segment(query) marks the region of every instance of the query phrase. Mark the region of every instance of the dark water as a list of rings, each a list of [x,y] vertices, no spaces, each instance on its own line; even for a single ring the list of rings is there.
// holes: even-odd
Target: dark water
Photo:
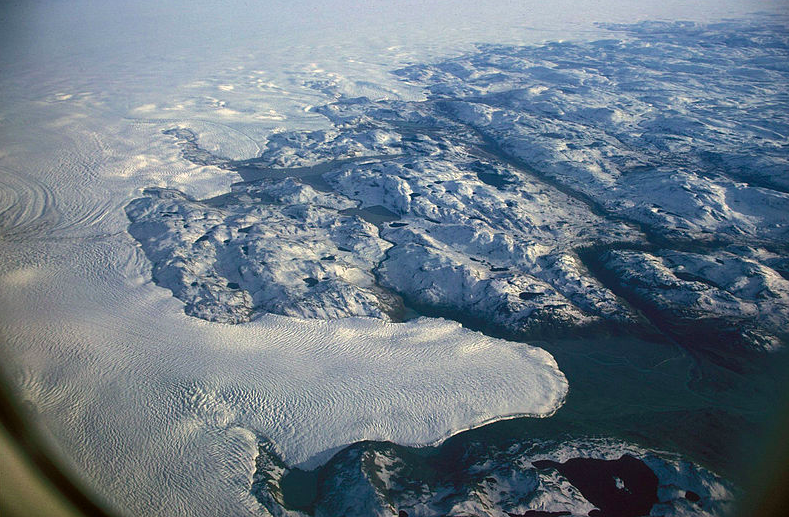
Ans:
[[[375,205],[364,208],[353,208],[340,211],[343,215],[355,215],[374,225],[378,226],[395,221],[400,220],[400,216],[392,212],[383,206],[379,205]]]
[[[407,449],[415,456],[430,456],[434,462],[448,466],[473,448],[473,442],[503,448],[514,442],[529,440],[569,440],[599,437],[618,439],[648,448],[676,452],[745,488],[753,484],[753,475],[769,466],[770,429],[776,420],[786,416],[778,409],[785,393],[789,393],[789,354],[785,351],[768,355],[744,352],[738,347],[724,347],[703,332],[686,332],[680,337],[655,324],[655,334],[627,334],[620,330],[609,336],[599,332],[538,341],[532,338],[527,341],[550,352],[568,379],[570,388],[566,402],[553,417],[543,419],[523,418],[502,421],[456,435],[437,447]],[[253,161],[230,163],[227,168],[237,171],[246,182],[294,177],[320,191],[332,190],[322,175],[352,162],[367,160],[374,161],[385,157],[367,157],[323,163],[312,167],[279,169],[265,168]],[[594,214],[619,221],[594,200],[509,156],[491,138],[478,134],[483,143],[472,150],[478,156],[521,171],[586,204]],[[306,472],[294,470],[282,480],[283,496],[290,507],[308,508],[313,501],[320,471]],[[356,215],[378,226],[397,222],[398,216],[382,207],[345,210],[346,215]],[[624,221],[648,236],[647,241],[639,246],[681,249],[700,245],[692,242],[672,242],[632,221]],[[428,310],[427,315],[457,320],[469,327],[496,336],[500,331],[486,327],[484,322],[470,320],[468,316]],[[504,177],[482,173],[480,181],[505,189],[508,182]],[[785,435],[772,434],[774,441],[785,441]]]
[[[787,390],[788,353],[780,353],[760,359],[746,358],[749,373],[737,373],[695,356],[682,347],[658,337],[613,336],[590,339],[579,338],[530,342],[551,352],[568,379],[570,388],[565,404],[550,418],[521,418],[501,421],[455,435],[437,447],[413,448],[399,447],[411,455],[429,458],[430,464],[451,466],[459,463],[478,443],[505,450],[511,443],[529,440],[565,441],[598,437],[618,439],[648,448],[679,453],[742,487],[750,486],[753,475],[763,468],[758,460],[764,456],[766,433],[776,413],[779,395]],[[312,485],[320,475],[320,470],[306,473],[297,470],[282,488],[285,499],[294,508],[308,508],[314,498]],[[588,464],[581,467],[582,475],[585,467],[589,478],[596,478],[595,472],[604,466]],[[645,481],[636,474],[635,485],[650,493]],[[633,506],[612,504],[605,507],[614,512]],[[627,484],[625,474],[618,476]],[[614,500],[602,500],[605,506]],[[599,515],[621,515],[605,512]]]
[[[647,340],[625,337],[578,339],[534,343],[550,352],[568,379],[570,388],[565,405],[552,417],[544,419],[525,418],[499,422],[451,438],[444,446],[448,449],[478,440],[494,444],[502,444],[524,438],[547,439],[572,439],[594,436],[618,438],[650,448],[677,452],[739,484],[745,483],[750,472],[749,464],[759,455],[763,445],[760,440],[770,422],[777,404],[776,395],[787,388],[787,353],[747,361],[752,373],[737,373],[721,367],[664,340]]]
[[[585,458],[574,458],[562,463],[547,460],[537,461],[532,464],[537,468],[542,469],[555,468],[574,486],[580,491],[587,500],[599,509],[589,512],[589,517],[637,517],[649,514],[652,506],[658,502],[658,479],[651,469],[640,460],[627,454],[616,460],[605,460]],[[616,485],[615,477],[623,485],[621,488]]]
[[[298,469],[292,469],[280,480],[280,486],[283,496],[283,502],[289,508],[301,510],[309,510],[311,505],[318,495],[318,471],[305,471]]]
[[[480,180],[481,181],[489,185],[499,188],[503,188],[513,183],[512,181],[505,177],[498,174],[482,172],[477,172],[477,175]]]
[[[227,169],[236,171],[246,183],[265,179],[280,180],[290,177],[297,179],[301,182],[308,185],[319,191],[326,192],[334,191],[331,186],[323,177],[324,174],[338,169],[348,164],[380,161],[384,159],[390,159],[396,157],[391,155],[364,156],[353,158],[325,161],[312,166],[283,168],[277,168],[261,166],[256,159],[251,160],[230,162],[226,165]]]

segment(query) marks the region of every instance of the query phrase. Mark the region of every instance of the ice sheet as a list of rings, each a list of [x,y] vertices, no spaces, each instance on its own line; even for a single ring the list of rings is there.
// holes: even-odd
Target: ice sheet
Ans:
[[[266,316],[244,325],[214,324],[184,315],[182,304],[150,281],[150,264],[129,234],[122,207],[146,184],[180,185],[203,195],[222,183],[209,180],[213,169],[183,163],[172,140],[160,134],[162,125],[75,116],[62,107],[30,108],[24,122],[6,124],[3,137],[15,141],[4,156],[3,237],[0,277],[0,331],[6,344],[4,368],[72,464],[103,495],[132,514],[150,513],[154,507],[169,515],[241,514],[260,510],[248,491],[259,439],[271,440],[288,463],[314,467],[344,445],[364,439],[391,440],[406,444],[429,444],[466,428],[514,415],[548,416],[562,403],[568,384],[551,356],[540,349],[487,337],[445,320],[423,319],[400,325],[359,318],[328,322]],[[62,132],[61,118],[68,117],[69,132]]]

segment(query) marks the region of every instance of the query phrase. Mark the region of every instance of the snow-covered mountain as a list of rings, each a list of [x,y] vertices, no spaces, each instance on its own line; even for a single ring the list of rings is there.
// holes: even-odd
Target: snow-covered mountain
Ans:
[[[404,80],[429,92],[427,100],[406,102],[337,96],[336,102],[313,109],[333,123],[333,130],[275,133],[257,158],[242,161],[224,160],[201,149],[189,130],[174,128],[186,159],[238,172],[247,181],[234,185],[232,195],[195,201],[175,192],[153,191],[127,208],[133,233],[154,263],[154,278],[186,303],[188,313],[214,321],[240,322],[263,312],[318,318],[361,316],[400,320],[404,304],[482,322],[515,336],[536,336],[609,324],[648,325],[670,330],[683,342],[694,339],[681,332],[690,324],[711,328],[728,319],[719,339],[758,350],[780,347],[789,320],[785,254],[789,240],[789,186],[786,37],[777,27],[750,25],[738,29],[736,38],[721,28],[688,24],[646,23],[613,29],[625,31],[629,38],[585,43],[557,43],[539,47],[480,46],[478,52],[429,65],[415,65],[396,71]]]
[[[759,455],[763,422],[781,394],[788,311],[787,195],[789,47],[785,18],[759,14],[744,22],[595,25],[589,20],[717,19],[754,10],[742,0],[682,2],[560,1],[357,2],[378,7],[362,14],[353,2],[291,2],[287,11],[270,2],[95,2],[86,0],[4,8],[0,110],[0,366],[29,418],[40,426],[68,467],[110,508],[133,515],[193,516],[218,515],[598,515],[603,514],[724,515],[742,494],[739,453]]]
[[[543,442],[526,439],[501,449],[474,442],[448,457],[415,454],[407,449],[391,444],[368,442],[357,444],[340,452],[309,481],[315,484],[314,497],[309,509],[287,511],[281,487],[293,473],[277,459],[265,441],[260,443],[257,472],[253,482],[253,493],[273,515],[299,517],[309,514],[322,517],[345,515],[420,517],[446,515],[492,517],[617,516],[700,516],[723,515],[732,511],[739,490],[720,477],[675,455],[647,451],[638,447],[611,440]]]

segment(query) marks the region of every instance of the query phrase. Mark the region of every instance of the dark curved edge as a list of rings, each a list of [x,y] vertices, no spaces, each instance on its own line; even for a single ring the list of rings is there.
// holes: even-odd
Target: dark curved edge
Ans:
[[[72,504],[74,511],[88,517],[118,517],[88,495],[86,487],[79,485],[55,459],[56,455],[39,433],[20,411],[11,390],[6,383],[4,379],[0,378],[0,423],[7,431],[20,450],[32,463],[43,477],[52,484],[56,491]]]

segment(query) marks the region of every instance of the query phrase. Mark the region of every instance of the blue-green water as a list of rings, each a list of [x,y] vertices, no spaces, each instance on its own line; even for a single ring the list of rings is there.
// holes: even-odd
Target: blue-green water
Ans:
[[[398,448],[407,453],[400,457],[422,457],[411,466],[417,475],[423,461],[443,469],[476,449],[472,444],[484,444],[486,448],[503,449],[516,442],[530,440],[570,440],[599,437],[618,439],[648,448],[678,453],[743,487],[751,485],[751,478],[764,468],[763,456],[773,418],[782,416],[778,410],[788,386],[789,354],[781,352],[766,356],[743,356],[737,359],[741,367],[738,372],[719,366],[705,357],[696,355],[661,337],[616,336],[591,339],[579,338],[530,342],[551,352],[569,381],[570,390],[564,406],[548,419],[522,418],[501,421],[456,435],[437,447],[415,448]],[[319,469],[313,472],[293,471],[283,478],[281,487],[287,507],[308,509],[316,494],[316,485],[322,474]]]

